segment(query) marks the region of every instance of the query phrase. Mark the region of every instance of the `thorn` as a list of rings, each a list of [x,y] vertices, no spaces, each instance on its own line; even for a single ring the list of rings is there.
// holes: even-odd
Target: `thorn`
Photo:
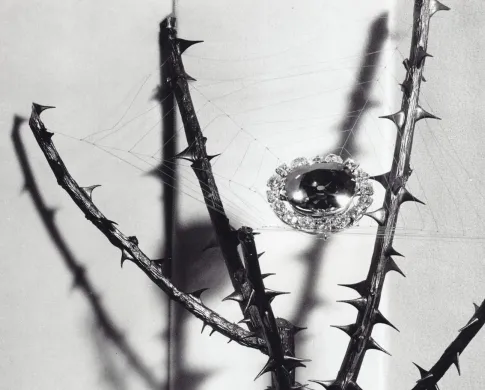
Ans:
[[[421,377],[422,378],[418,380],[417,383],[422,383],[429,380],[433,378],[433,374],[429,373],[429,372],[413,362],[413,363],[418,369]],[[437,389],[436,383],[435,385],[435,389]]]
[[[205,41],[200,40],[196,41],[187,40],[179,38],[176,38],[176,43],[177,43],[179,48],[180,54],[182,54],[190,47],[196,44],[204,42]]]
[[[122,250],[121,260],[120,263],[121,263],[121,267],[123,267],[124,262],[127,260],[133,261],[134,260],[130,253],[124,248]]]
[[[212,336],[216,331],[215,327],[214,329],[213,327],[209,335],[210,336]]]
[[[378,224],[380,226],[384,226],[387,216],[387,210],[383,208],[381,208],[372,212],[366,213],[363,215],[370,217],[375,220]]]
[[[406,79],[404,82],[399,84],[401,87],[401,91],[406,95],[404,96],[409,97],[411,92],[411,86],[408,84],[412,83],[411,79]]]
[[[48,109],[52,109],[57,107],[53,106],[45,106],[35,103],[32,104],[32,109],[36,114],[38,117],[44,111]]]
[[[369,178],[379,183],[385,188],[386,188],[386,190],[390,183],[389,184],[390,178],[390,172],[388,172],[378,175],[372,176]]]
[[[418,121],[422,119],[435,119],[440,120],[442,119],[426,111],[420,106],[418,106],[416,110],[416,121]]]
[[[364,296],[368,294],[369,292],[369,288],[366,280],[364,280],[362,281],[357,283],[351,284],[339,284],[339,286],[350,288],[356,291],[359,295]]]
[[[184,73],[183,77],[188,81],[197,81],[197,80],[185,72]]]
[[[427,80],[424,76],[423,74],[421,77],[421,78],[423,82],[427,82]]]
[[[430,17],[434,15],[436,12],[441,11],[447,11],[451,9],[447,6],[441,3],[437,0],[431,0],[430,3]]]
[[[465,326],[460,329],[459,328],[459,332],[461,332],[468,329],[476,323],[478,322],[478,319],[476,318],[474,318],[470,320]]]
[[[409,71],[410,67],[409,59],[405,58],[407,59],[404,59],[402,63],[403,63],[404,67],[407,72]]]
[[[357,309],[360,312],[364,310],[366,306],[367,302],[367,298],[363,297],[360,297],[355,299],[349,300],[340,300],[336,302],[342,303],[346,303],[351,305]]]
[[[382,324],[387,325],[399,332],[400,332],[398,328],[396,327],[388,320],[384,316],[377,308],[375,311],[374,324]]]
[[[419,46],[418,49],[416,56],[416,65],[419,69],[423,63],[424,59],[427,57],[433,57],[433,56],[426,52],[424,48],[421,46]]]
[[[338,388],[337,383],[335,380],[323,380],[325,381],[317,380],[309,380],[309,382],[312,382],[318,384],[322,386],[327,390],[337,389]]]
[[[240,303],[244,301],[244,297],[243,296],[240,292],[235,291],[229,295],[222,300],[223,301],[231,300],[235,301],[240,302]]]
[[[262,274],[261,276],[263,280],[268,277],[271,276],[277,275],[274,273],[264,273],[266,274]]]
[[[396,113],[385,116],[381,116],[378,118],[384,119],[388,119],[392,121],[400,130],[404,124],[406,117],[404,112],[402,111],[400,111],[396,112]]]
[[[254,230],[251,234],[254,236],[262,234],[259,232],[254,232]],[[263,253],[265,253],[264,251]]]
[[[192,146],[189,146],[173,157],[175,159],[183,159],[192,162],[192,163],[195,162],[195,157],[193,152],[193,148],[190,147]]]
[[[283,361],[284,359],[284,364],[285,368],[289,371],[291,371],[298,367],[307,367],[302,363],[306,362],[310,362],[312,360],[308,359],[304,359],[298,358],[291,356],[284,356]]]
[[[345,325],[341,326],[337,325],[329,325],[332,327],[340,330],[347,334],[350,337],[352,337],[356,332],[358,328],[359,327],[355,324],[348,324],[350,325]]]
[[[475,313],[477,313],[480,308],[480,306],[479,306],[475,303],[473,303],[474,309],[475,309]]]
[[[209,155],[207,156],[208,160],[209,161],[210,161],[216,157],[220,156],[222,154],[218,153],[220,154],[213,155]]]
[[[372,349],[377,350],[383,352],[388,355],[391,356],[391,354],[384,349],[371,337],[370,337],[367,344],[366,349]]]
[[[391,257],[389,257],[386,264],[386,272],[394,271],[399,273],[400,274],[404,277],[406,277],[406,276],[396,263]]]
[[[292,331],[293,329],[293,334],[295,335],[300,332],[307,329],[307,327],[305,327],[293,326]]]
[[[46,130],[45,129],[42,133],[42,136],[48,140],[49,140],[53,137],[54,133],[50,132]]]
[[[282,292],[273,290],[266,288],[265,289],[265,294],[267,298],[270,303],[274,300],[274,298],[280,295],[290,294],[288,293],[290,292]]]
[[[202,302],[201,299],[201,297],[202,293],[203,293],[209,289],[210,288],[204,288],[197,290],[189,294],[195,297],[198,301]]]
[[[229,338],[227,344],[231,343],[233,340],[232,338]]]
[[[257,255],[258,259],[262,257],[265,253],[266,252],[262,252]],[[257,234],[259,234],[258,232]]]
[[[201,330],[201,335],[203,333],[205,328],[207,325],[208,324],[204,322]]]
[[[254,380],[256,380],[264,374],[271,371],[275,370],[275,361],[270,357],[267,362],[263,368],[258,374],[255,378]]]
[[[455,356],[453,358],[453,363],[456,367],[458,373],[461,377],[461,372],[459,360],[459,352],[457,352]]]
[[[386,255],[390,257],[391,256],[396,256],[403,257],[405,256],[395,250],[393,247],[389,247],[386,252]]]
[[[251,319],[249,318],[243,318],[242,320],[238,321],[238,324],[244,323],[247,324],[251,323]]]
[[[413,196],[405,187],[401,187],[401,189],[399,193],[398,194],[398,200],[400,205],[408,201],[412,201],[425,205],[425,203],[419,199]]]

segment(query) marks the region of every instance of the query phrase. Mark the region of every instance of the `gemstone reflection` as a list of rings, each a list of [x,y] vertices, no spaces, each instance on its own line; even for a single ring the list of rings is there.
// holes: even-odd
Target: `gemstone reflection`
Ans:
[[[286,179],[285,189],[288,202],[297,210],[306,214],[319,215],[336,213],[345,210],[351,203],[356,191],[356,183],[352,174],[348,167],[340,163],[331,162],[329,163],[318,163],[308,166],[304,166],[296,169],[289,173]]]

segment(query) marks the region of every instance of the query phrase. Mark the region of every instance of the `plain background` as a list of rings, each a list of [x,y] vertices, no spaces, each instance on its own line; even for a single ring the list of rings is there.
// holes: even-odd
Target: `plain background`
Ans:
[[[42,116],[48,127],[59,133],[54,140],[72,175],[83,185],[104,184],[95,194],[96,204],[128,234],[136,234],[145,253],[156,258],[163,247],[159,181],[145,174],[151,167],[139,164],[143,172],[77,138],[116,125],[135,96],[130,115],[144,113],[142,121],[134,123],[104,144],[125,150],[160,118],[150,98],[158,82],[158,23],[172,11],[172,3],[161,1],[116,2],[56,1],[3,1],[0,6],[0,121],[2,138],[0,144],[1,199],[0,208],[0,389],[155,389],[98,330],[91,306],[79,290],[72,289],[72,277],[44,227],[28,193],[21,192],[24,180],[11,138],[13,115],[28,116],[31,101],[58,106]],[[256,2],[216,1],[201,2],[181,0],[177,8],[180,36],[205,41],[184,56],[187,71],[198,79],[193,96],[197,107],[208,106],[200,112],[201,123],[210,124],[209,152],[225,151],[215,167],[222,180],[237,173],[237,180],[264,193],[264,181],[275,164],[266,147],[286,161],[297,156],[328,152],[338,146],[338,135],[367,42],[370,25],[389,11],[389,35],[379,59],[378,83],[372,85],[370,103],[359,126],[356,155],[368,172],[377,173],[390,163],[395,129],[374,119],[397,109],[402,72],[400,53],[406,56],[412,1],[307,1]],[[480,178],[485,166],[482,159],[482,85],[484,7],[480,1],[449,1],[452,11],[433,18],[429,50],[435,57],[427,62],[423,99],[444,121],[420,125],[412,160],[417,178],[410,183],[420,197],[425,196],[428,208],[404,207],[402,220],[408,234],[414,226],[429,234],[425,239],[398,237],[395,247],[407,257],[398,262],[408,278],[392,274],[387,279],[381,309],[402,332],[376,327],[375,337],[394,357],[372,351],[367,354],[359,381],[364,390],[411,389],[418,374],[411,361],[429,368],[472,314],[472,301],[480,303],[484,296],[483,232],[480,217],[483,187]],[[268,284],[273,288],[294,292],[275,301],[276,314],[287,318],[300,317],[309,330],[299,338],[298,356],[313,359],[306,370],[298,370],[299,379],[333,379],[345,350],[348,337],[328,325],[349,323],[355,319],[355,310],[335,301],[352,297],[352,293],[336,284],[356,282],[365,276],[373,245],[372,234],[339,235],[325,244],[307,236],[264,228],[257,245],[266,252],[263,270],[278,273]],[[58,186],[25,124],[20,133],[45,204],[58,210],[54,221],[77,261],[84,264],[101,301],[159,387],[166,381],[166,300],[131,263],[119,269],[119,254],[83,217]],[[227,342],[221,335],[200,334],[200,321],[177,315],[176,350],[172,358],[175,389],[263,389],[269,378],[252,381],[266,360],[260,353]],[[187,190],[179,199],[180,247],[191,245],[189,273],[183,265],[176,270],[178,275],[189,274],[187,288],[213,287],[206,304],[234,321],[241,319],[236,306],[220,300],[230,291],[217,251],[201,252],[210,237],[203,205],[193,197],[190,170],[182,167],[181,189]],[[452,369],[440,384],[441,388],[482,389],[483,381],[484,338],[481,332],[461,357],[462,378]],[[249,205],[240,203],[249,192],[225,185],[223,191],[233,223],[250,223],[259,228],[271,217],[259,198]],[[155,153],[161,141],[154,132],[136,150]],[[264,155],[266,159],[254,181],[248,175],[256,169],[251,162]],[[240,125],[260,141],[244,136],[230,144]],[[311,280],[310,307],[300,309]],[[434,226],[442,235],[430,237]],[[251,82],[272,79],[251,87]],[[241,159],[249,164],[236,167]]]

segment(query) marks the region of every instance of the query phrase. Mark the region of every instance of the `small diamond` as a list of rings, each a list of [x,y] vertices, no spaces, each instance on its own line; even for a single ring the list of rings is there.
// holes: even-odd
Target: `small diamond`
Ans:
[[[267,185],[267,186],[273,190],[278,190],[281,185],[283,181],[283,179],[278,175],[274,175],[268,180]]]
[[[290,221],[292,225],[296,225],[298,222],[298,218],[294,215],[292,216]]]
[[[349,168],[352,172],[359,167],[359,163],[358,165],[354,160],[350,159],[347,159],[344,163],[345,166]]]
[[[331,227],[332,231],[338,231],[342,230],[347,227],[350,223],[351,221],[349,217],[344,215],[342,215],[337,217],[332,220],[332,225]]]
[[[331,162],[342,163],[343,161],[341,157],[337,155],[333,154],[330,154],[326,156],[324,160],[326,162]]]
[[[299,225],[303,227],[303,228],[310,229],[314,228],[315,224],[312,218],[308,216],[302,216],[304,217],[300,217],[298,221]]]
[[[373,200],[371,196],[367,195],[361,195],[360,198],[359,202],[362,207],[367,208],[373,203]]]
[[[268,202],[272,203],[277,199],[277,195],[274,191],[268,190],[267,193],[267,198]]]
[[[314,163],[321,163],[325,161],[324,157],[322,156],[317,156],[313,158],[312,161]]]
[[[286,177],[290,169],[289,168],[285,162],[275,169],[276,173],[282,177]]]
[[[360,190],[361,194],[366,195],[373,195],[374,191],[373,187],[371,183],[367,181],[363,182],[362,182],[360,186]]]
[[[310,164],[309,163],[307,159],[302,157],[294,159],[291,163],[291,168],[293,169],[297,168],[301,166],[305,166]]]
[[[286,212],[286,207],[284,203],[285,202],[279,201],[281,200],[277,200],[273,203],[273,207],[276,213],[280,215]]]

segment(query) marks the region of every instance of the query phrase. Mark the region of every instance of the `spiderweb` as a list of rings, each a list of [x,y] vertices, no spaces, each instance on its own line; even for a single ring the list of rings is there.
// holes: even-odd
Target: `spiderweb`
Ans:
[[[217,37],[205,37],[205,43],[193,47],[183,55],[186,71],[198,80],[190,82],[191,95],[207,144],[209,155],[221,154],[212,160],[213,171],[226,212],[234,226],[247,225],[259,230],[294,231],[276,217],[266,199],[266,183],[276,167],[297,157],[311,157],[333,153],[356,160],[364,170],[372,175],[387,172],[392,163],[396,129],[391,123],[377,117],[398,111],[402,95],[398,87],[406,74],[401,62],[408,56],[412,19],[409,11],[389,16],[384,11],[368,10],[365,5],[355,5],[358,17],[334,18],[344,13],[345,1],[340,4],[324,4],[328,12],[321,22],[327,24],[325,30],[305,30],[301,37],[271,50],[250,51],[245,47],[226,47],[221,56],[221,44],[228,44]],[[395,235],[430,240],[441,239],[484,240],[480,205],[483,201],[482,183],[462,159],[463,153],[450,138],[445,113],[443,122],[426,119],[417,125],[411,162],[414,171],[407,186],[412,194],[425,202],[426,207],[413,202],[403,205]],[[136,169],[146,173],[157,170],[165,163],[180,195],[198,201],[202,210],[204,202],[200,188],[189,162],[164,158],[163,154],[162,123],[165,116],[175,114],[171,112],[161,113],[160,102],[153,98],[160,79],[160,68],[166,67],[166,62],[149,70],[141,68],[138,74],[130,76],[131,85],[121,97],[90,130],[79,136],[66,135],[86,143],[125,163],[126,169]],[[439,115],[439,109],[428,97],[427,90],[433,88],[433,70],[428,64],[424,73],[429,73],[429,82],[423,84],[420,102],[425,110]],[[365,217],[357,226],[339,234],[375,234],[375,223]],[[179,152],[188,146],[180,117],[175,130]],[[374,203],[369,210],[378,209],[382,203],[384,191],[376,182]],[[162,95],[162,101],[171,97]]]

